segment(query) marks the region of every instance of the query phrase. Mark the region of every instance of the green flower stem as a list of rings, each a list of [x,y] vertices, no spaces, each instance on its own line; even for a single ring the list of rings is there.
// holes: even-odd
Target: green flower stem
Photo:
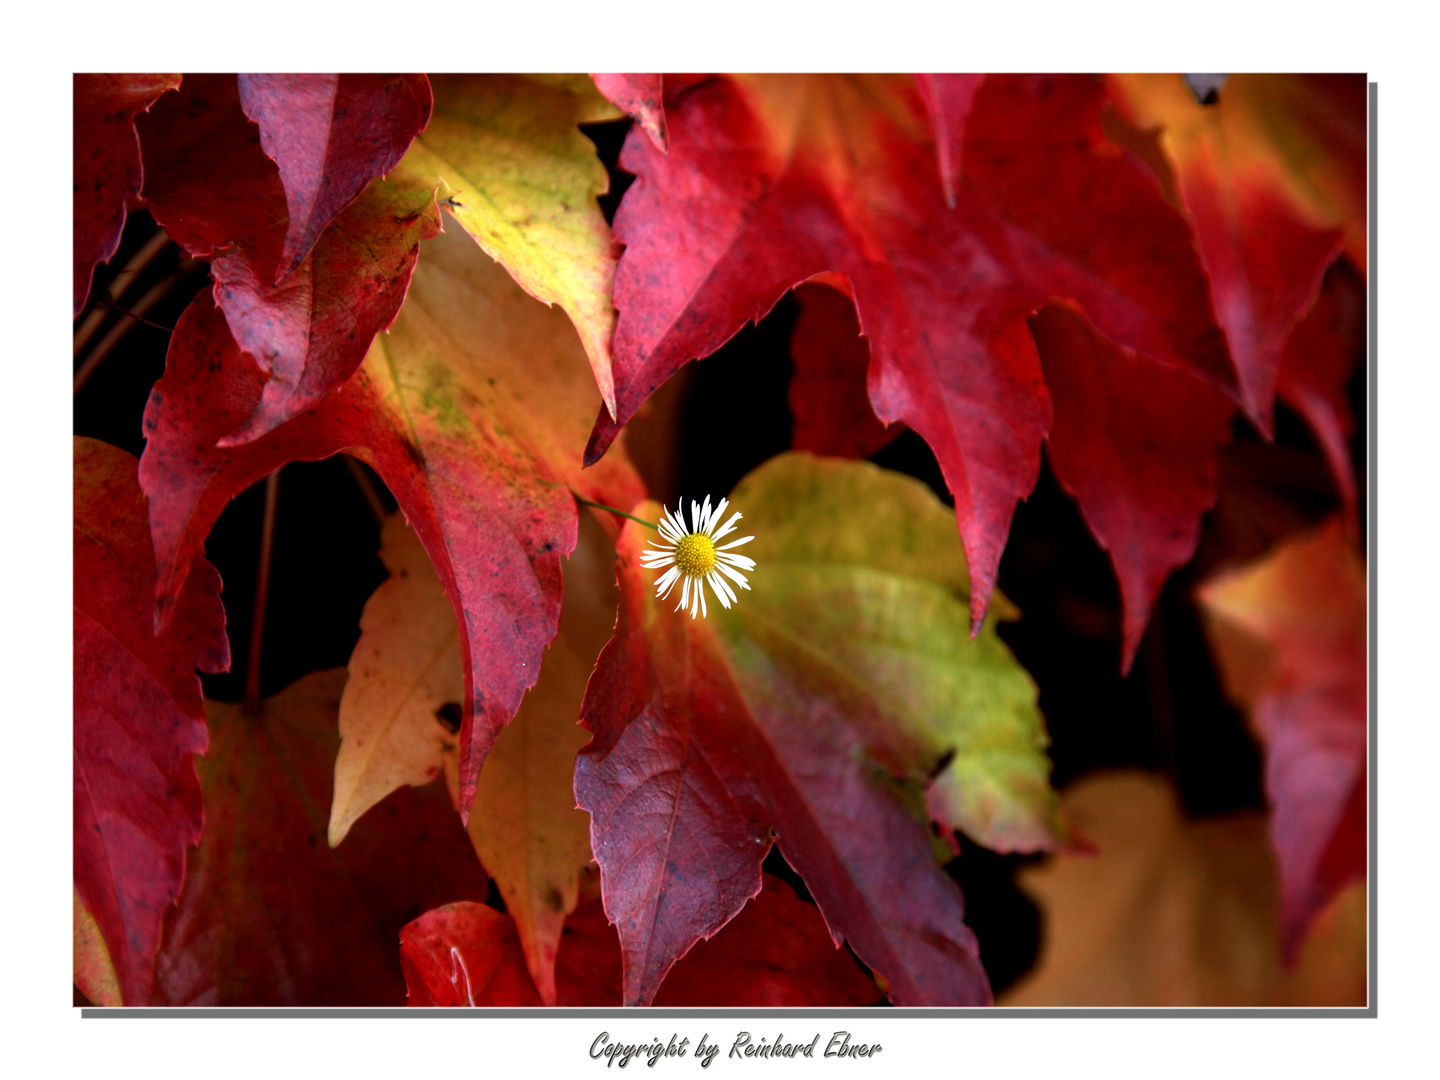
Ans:
[[[572,490],[572,495],[577,503],[610,512],[619,516],[649,527],[658,531],[658,525],[635,516],[610,506],[589,500],[576,493]]]

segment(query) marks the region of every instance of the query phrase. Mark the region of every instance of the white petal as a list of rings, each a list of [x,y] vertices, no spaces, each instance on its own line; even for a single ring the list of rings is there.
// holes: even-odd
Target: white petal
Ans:
[[[742,513],[736,512],[726,523],[722,528],[712,534],[712,540],[718,541],[736,528],[736,522],[743,517]]]
[[[704,501],[704,505],[699,518],[696,531],[706,532],[705,523],[709,521],[712,514],[710,496],[707,494]]]
[[[751,571],[755,569],[755,561],[747,557],[729,552],[716,552],[717,564],[727,564]]]
[[[750,590],[747,578],[742,574],[723,563],[717,563],[716,569],[720,571],[737,582],[743,588]]]
[[[656,593],[657,599],[665,599],[673,589],[673,585],[680,575],[679,567],[673,567],[656,581]]]
[[[679,541],[681,535],[675,530],[673,524],[669,521],[668,516],[662,518],[658,525],[658,529],[662,537],[673,545]]]
[[[640,558],[642,565],[658,565],[672,562],[674,558],[674,550],[667,549],[665,550],[646,550],[641,553]]]
[[[718,550],[729,550],[747,543],[754,539],[754,536],[747,536],[733,541],[720,547]]]
[[[679,610],[689,604],[689,595],[691,583],[691,578],[685,576],[683,581],[682,594],[679,607],[675,610]]]
[[[712,513],[708,515],[705,524],[705,530],[708,534],[712,534],[716,524],[719,520],[728,505],[728,498],[721,500]]]
[[[703,589],[701,586],[701,582],[697,580],[696,585],[696,594],[699,599],[701,612],[701,617],[708,617],[708,613]]]
[[[698,502],[692,499],[692,524],[687,531],[692,532],[699,532],[699,506]]]
[[[712,570],[706,579],[724,608],[728,609],[737,598],[717,572]]]

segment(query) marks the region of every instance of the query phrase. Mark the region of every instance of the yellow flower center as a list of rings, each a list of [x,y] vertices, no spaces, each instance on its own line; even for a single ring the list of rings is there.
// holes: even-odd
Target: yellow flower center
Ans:
[[[691,578],[704,577],[712,571],[716,564],[716,550],[713,542],[707,535],[692,532],[681,539],[675,549],[675,563],[682,573]]]

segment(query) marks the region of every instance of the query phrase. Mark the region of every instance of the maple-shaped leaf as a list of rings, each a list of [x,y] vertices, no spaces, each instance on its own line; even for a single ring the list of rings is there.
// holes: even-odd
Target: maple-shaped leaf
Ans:
[[[881,422],[902,420],[930,443],[952,493],[972,579],[972,624],[983,618],[1014,507],[1038,477],[1040,442],[1050,424],[1050,403],[1025,318],[1051,298],[1074,301],[1107,338],[1228,387],[1233,374],[1186,221],[1164,199],[1152,175],[1103,136],[1098,117],[1106,98],[1101,83],[1083,76],[987,77],[976,93],[965,126],[963,169],[953,208],[947,203],[931,120],[914,80],[904,77],[767,76],[667,78],[664,85],[670,151],[662,155],[641,132],[627,137],[620,165],[637,176],[616,213],[615,236],[625,247],[615,278],[616,421],[600,416],[586,455],[593,461],[649,394],[687,361],[713,352],[746,322],[762,317],[787,289],[821,274],[847,278],[870,349],[869,397]]]
[[[1126,116],[1143,128],[1158,128],[1212,288],[1214,307],[1236,363],[1245,410],[1267,436],[1273,431],[1273,404],[1279,356],[1291,331],[1313,302],[1325,271],[1343,245],[1364,265],[1365,225],[1365,88],[1364,77],[1239,74],[1228,77],[1214,104],[1202,105],[1179,75],[1122,75],[1109,78]]]
[[[285,191],[289,221],[274,280],[286,278],[302,261],[329,222],[375,179],[389,173],[428,121],[432,105],[430,82],[422,75],[333,74],[241,74],[238,79],[240,101],[246,115],[259,126],[262,147],[278,167]]]
[[[112,257],[118,249],[129,200],[139,193],[142,179],[142,164],[134,117],[150,108],[161,95],[180,86],[180,74],[74,74],[74,148],[73,203],[74,225],[74,316],[79,316],[88,295],[94,267]]]
[[[928,821],[932,815],[1001,851],[1053,847],[1059,830],[1034,685],[990,629],[970,641],[965,566],[947,511],[921,483],[871,466],[792,454],[773,459],[735,489],[757,566],[737,605],[700,622],[655,598],[652,575],[639,568],[645,532],[627,525],[619,544],[621,604],[615,637],[602,654],[585,696],[584,722],[595,735],[576,763],[576,797],[591,814],[592,847],[601,869],[606,912],[617,925],[625,956],[625,1002],[649,1002],[675,958],[726,923],[757,890],[771,831],[820,904],[833,934],[890,981],[897,1004],[982,1003],[990,996],[955,884],[936,868]],[[636,515],[653,521],[661,509],[647,503]]]
[[[1367,597],[1365,568],[1341,519],[1332,519],[1315,532],[1286,541],[1256,564],[1209,581],[1199,593],[1229,693],[1247,708],[1265,748],[1265,788],[1271,808],[1271,841],[1279,861],[1282,947],[1288,962],[1296,957],[1311,921],[1349,881],[1365,877],[1367,846]]]
[[[599,92],[638,123],[659,150],[666,151],[668,146],[664,106],[663,74],[632,74],[598,73],[591,76]]]
[[[1349,395],[1349,381],[1365,356],[1366,301],[1363,283],[1343,259],[1333,265],[1312,308],[1294,329],[1281,355],[1276,394],[1302,416],[1320,445],[1335,481],[1346,520],[1359,528],[1359,498],[1350,441],[1356,427]]]
[[[144,420],[148,443],[140,466],[160,568],[156,597],[161,620],[166,617],[191,559],[229,499],[287,461],[320,459],[345,449],[374,467],[396,498],[438,573],[460,624],[466,695],[459,747],[460,806],[469,808],[485,754],[539,674],[543,650],[556,632],[561,598],[560,561],[575,546],[577,511],[569,488],[610,505],[630,505],[642,490],[624,457],[603,469],[580,470],[581,448],[599,397],[586,371],[584,353],[565,317],[530,298],[464,234],[456,230],[427,244],[402,313],[353,378],[323,402],[256,441],[232,448],[216,447],[217,440],[251,412],[262,391],[260,373],[230,335],[223,317],[203,295],[182,316],[171,339],[166,373],[153,389]]]
[[[198,767],[204,789],[206,826],[158,959],[154,1005],[401,1005],[405,988],[394,946],[401,927],[418,913],[443,903],[483,897],[488,883],[452,811],[442,783],[398,792],[358,823],[343,848],[332,850],[324,841],[337,739],[337,709],[347,673],[339,668],[310,674],[252,709],[241,704],[207,703],[212,745]]]
[[[146,525],[145,499],[136,480],[137,461],[128,452],[95,440],[76,437],[74,445],[74,892],[99,928],[125,1004],[144,1004],[149,997],[164,910],[180,891],[185,865],[185,845],[199,839],[202,822],[201,795],[193,758],[208,746],[197,668],[217,673],[230,667],[219,575],[207,561],[195,556],[167,629],[157,637],[150,622],[157,568]]]
[[[516,922],[531,976],[545,1004],[555,1004],[554,957],[567,913],[576,907],[578,874],[590,860],[587,817],[575,808],[572,787],[575,754],[587,739],[577,722],[587,678],[614,625],[613,543],[590,515],[581,515],[577,549],[564,562],[564,591],[558,632],[545,657],[538,683],[527,693],[513,722],[500,734],[486,762],[468,824],[471,840]],[[367,809],[400,785],[428,783],[443,770],[449,784],[456,784],[456,732],[446,724],[448,707],[458,722],[464,683],[455,617],[443,587],[413,530],[395,513],[383,527],[381,556],[392,573],[366,604],[340,712],[341,743],[329,832],[332,847]]]
[[[1155,600],[1171,571],[1189,561],[1197,548],[1203,514],[1215,501],[1218,489],[1218,447],[1229,439],[1233,403],[1214,387],[1178,369],[1163,367],[1117,347],[1068,307],[1051,304],[1030,321],[1055,415],[1047,440],[1050,465],[1061,486],[1075,498],[1089,530],[1108,553],[1119,583],[1123,609],[1121,673],[1129,672]]]
[[[431,122],[406,159],[418,175],[447,185],[446,208],[491,256],[502,263],[524,290],[548,304],[558,304],[570,316],[583,344],[608,413],[615,411],[610,343],[615,323],[611,295],[615,265],[610,232],[596,198],[608,190],[608,174],[578,124],[618,118],[620,113],[599,94],[588,77],[581,75],[433,75],[435,106]]]
[[[216,440],[230,446],[258,438],[313,405],[344,383],[361,363],[375,334],[391,324],[406,293],[421,242],[441,229],[433,179],[399,169],[386,180],[375,180],[319,237],[302,261],[277,284],[284,249],[292,232],[281,175],[261,146],[261,132],[244,114],[234,76],[197,76],[187,79],[185,90],[147,117],[141,131],[147,169],[144,204],[192,257],[210,259],[215,297],[235,337],[266,378],[258,402]]]
[[[788,401],[793,419],[792,448],[827,456],[866,458],[892,441],[903,429],[899,424],[883,425],[875,416],[865,389],[870,357],[869,345],[861,335],[852,300],[836,289],[808,282],[794,291],[800,309],[791,336],[792,375],[788,390]]]

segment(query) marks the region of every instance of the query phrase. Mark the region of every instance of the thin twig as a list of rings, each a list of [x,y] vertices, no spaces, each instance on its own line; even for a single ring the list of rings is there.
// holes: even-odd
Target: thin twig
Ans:
[[[281,467],[267,475],[259,559],[257,573],[243,704],[248,711],[255,712],[260,705],[259,678],[263,630],[268,594],[268,583],[271,561]]]
[[[117,322],[89,355],[74,376],[72,396],[77,394],[99,365],[135,325],[135,320],[146,321],[141,317],[168,295],[181,278],[182,274],[173,274],[154,286],[142,296],[126,314],[131,315],[131,319]],[[166,328],[148,323],[168,333]]]
[[[163,228],[158,229],[115,276],[104,292],[95,297],[96,301],[113,306],[124,301],[126,293],[157,257],[169,242],[169,236]],[[103,308],[95,307],[91,311],[74,336],[73,356],[79,356],[104,321],[107,313]]]
[[[125,308],[105,297],[97,297],[97,302],[121,314],[129,317],[139,322],[167,333],[172,333],[174,329],[146,319],[132,310]]]
[[[572,495],[577,503],[606,511],[647,526],[658,531],[658,525],[635,516],[610,506],[589,500],[576,493],[572,490]]]
[[[345,453],[342,457],[356,484],[378,523],[383,524],[388,512],[386,507],[367,472],[357,460]]]

